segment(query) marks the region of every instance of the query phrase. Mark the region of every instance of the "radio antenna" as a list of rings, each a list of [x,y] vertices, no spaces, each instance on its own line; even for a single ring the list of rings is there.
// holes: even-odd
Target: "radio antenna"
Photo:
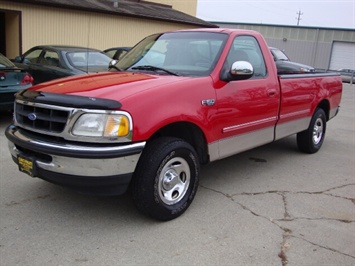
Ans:
[[[90,15],[88,20],[88,24],[87,39],[87,45],[86,49],[87,47],[86,56],[86,72],[88,75],[89,71],[89,65],[88,67],[89,61],[89,53],[90,37],[91,21],[91,15]]]

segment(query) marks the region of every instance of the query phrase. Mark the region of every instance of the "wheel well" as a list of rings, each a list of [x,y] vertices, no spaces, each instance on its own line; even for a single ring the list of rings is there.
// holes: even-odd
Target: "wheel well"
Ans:
[[[191,123],[187,122],[178,122],[166,126],[157,131],[150,139],[150,140],[165,136],[176,137],[184,140],[194,147],[194,148],[197,153],[199,160],[201,164],[205,164],[209,162],[209,158],[206,138],[205,137],[201,129],[197,126]]]
[[[328,122],[329,118],[329,115],[330,105],[328,101],[327,100],[323,100],[318,104],[317,108],[319,108],[323,109],[326,115],[326,119]]]

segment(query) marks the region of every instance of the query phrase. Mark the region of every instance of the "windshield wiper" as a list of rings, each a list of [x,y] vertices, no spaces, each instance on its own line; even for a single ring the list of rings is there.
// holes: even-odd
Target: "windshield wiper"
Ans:
[[[150,65],[144,65],[140,66],[132,67],[131,69],[135,70],[139,70],[156,71],[162,71],[169,74],[176,76],[178,76],[180,75],[176,73],[163,68]]]
[[[112,69],[112,68],[116,69],[116,70],[121,72],[123,70],[119,68],[115,65],[113,63],[112,65],[110,64],[108,68],[108,70]]]

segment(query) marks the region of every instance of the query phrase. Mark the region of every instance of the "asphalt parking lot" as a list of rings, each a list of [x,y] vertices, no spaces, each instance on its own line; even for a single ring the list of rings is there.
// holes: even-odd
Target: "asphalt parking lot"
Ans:
[[[328,123],[326,139],[321,150],[315,155],[304,155],[297,150],[295,136],[216,162],[202,168],[200,186],[194,201],[184,215],[170,222],[158,222],[141,215],[134,207],[129,194],[119,197],[95,197],[85,196],[20,173],[10,157],[4,132],[5,128],[11,121],[11,114],[0,113],[0,144],[1,148],[0,175],[0,266],[25,265],[355,265],[355,85],[344,84],[344,89],[340,114]]]

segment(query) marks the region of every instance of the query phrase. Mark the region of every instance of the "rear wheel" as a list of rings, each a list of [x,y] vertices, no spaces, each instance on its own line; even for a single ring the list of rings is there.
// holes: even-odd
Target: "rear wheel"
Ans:
[[[297,144],[300,151],[311,154],[317,152],[321,147],[323,143],[325,137],[326,127],[326,116],[324,110],[318,108],[313,115],[308,129],[297,134]]]
[[[159,220],[171,220],[181,215],[190,205],[196,193],[199,179],[199,162],[195,151],[191,145],[180,139],[174,138],[159,138],[147,144],[139,161],[133,177],[132,191],[135,204],[138,209],[145,214]]]

